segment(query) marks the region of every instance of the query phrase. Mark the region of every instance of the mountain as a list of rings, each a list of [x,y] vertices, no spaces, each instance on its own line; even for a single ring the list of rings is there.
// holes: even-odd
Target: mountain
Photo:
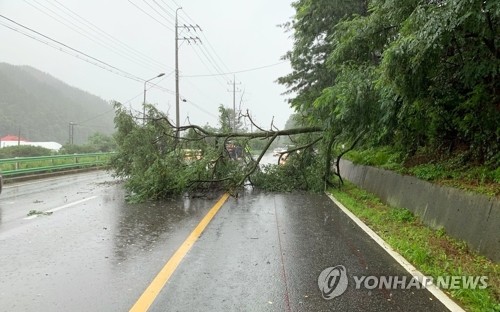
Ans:
[[[48,74],[28,66],[16,66],[5,63],[0,63],[0,137],[10,134],[16,135],[20,132],[21,136],[30,141],[55,141],[65,145],[69,140],[69,122],[77,123],[73,127],[73,143],[78,144],[85,143],[91,134],[98,132],[109,135],[114,132],[113,114],[113,107],[107,102],[96,96],[67,84]]]

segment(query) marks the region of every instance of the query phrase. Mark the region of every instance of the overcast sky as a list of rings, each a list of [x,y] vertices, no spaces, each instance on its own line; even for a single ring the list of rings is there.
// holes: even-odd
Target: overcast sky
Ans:
[[[235,72],[237,87],[236,102],[245,112],[248,108],[257,121],[268,126],[273,116],[277,125],[282,128],[292,111],[286,101],[287,97],[282,95],[286,88],[274,82],[277,78],[290,72],[289,64],[279,59],[292,47],[292,40],[277,25],[288,21],[294,13],[289,0],[86,0],[0,0],[0,14],[84,53],[91,57],[75,57],[76,52],[66,48],[66,53],[5,27],[6,25],[46,42],[50,41],[0,17],[0,37],[2,41],[0,61],[17,65],[30,65],[70,84],[107,100],[114,100],[131,105],[133,109],[140,110],[143,99],[143,83],[121,76],[130,74],[136,79],[149,79],[161,73],[166,75],[151,81],[159,83],[163,90],[153,88],[147,91],[147,101],[156,105],[175,119],[175,84],[174,73],[175,56],[174,23],[175,9],[179,6],[179,24],[200,25],[202,32],[179,28],[179,37],[199,37],[202,42],[179,41],[180,95],[188,102],[181,102],[181,124],[187,123],[187,115],[191,123],[217,125],[218,105],[232,107],[233,95],[227,91],[232,89],[233,74],[224,74]],[[113,71],[120,71],[119,75],[86,62],[84,58],[105,67],[99,60],[114,67]],[[249,70],[265,66],[269,67],[255,70]]]

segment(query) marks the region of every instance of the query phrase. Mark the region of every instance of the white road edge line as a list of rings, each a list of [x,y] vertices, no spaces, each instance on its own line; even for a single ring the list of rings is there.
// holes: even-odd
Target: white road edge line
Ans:
[[[328,197],[348,216],[365,232],[379,245],[403,267],[407,271],[413,276],[418,278],[421,282],[424,275],[419,271],[402,256],[397,252],[377,234],[362,221],[349,210],[332,195],[327,192],[325,192]],[[466,311],[451,299],[440,289],[436,285],[432,284],[430,285],[426,285],[426,289],[432,294],[451,311],[456,312],[464,312]]]
[[[51,213],[67,208],[74,206],[93,199],[97,198],[97,196],[93,196],[86,198],[70,203],[51,209],[43,212],[47,213]],[[24,218],[26,220],[37,218],[36,217],[39,215],[33,215],[29,216]]]

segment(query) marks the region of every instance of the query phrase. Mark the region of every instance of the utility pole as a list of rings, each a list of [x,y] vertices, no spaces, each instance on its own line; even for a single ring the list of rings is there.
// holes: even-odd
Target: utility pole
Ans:
[[[177,141],[179,138],[179,130],[178,130],[180,126],[179,118],[180,120],[179,103],[179,76],[178,55],[178,10],[182,9],[182,7],[178,8],[177,8],[176,12],[175,21],[175,83],[176,91],[175,89],[176,95],[176,125],[177,129],[176,131],[176,135]]]
[[[178,11],[182,9],[182,7],[176,8],[175,25],[175,82],[176,88],[175,92],[176,102],[176,125],[177,129],[176,132],[176,136],[177,140],[179,139],[180,115],[180,109],[179,104],[180,100],[179,89],[179,65],[178,58],[179,48],[179,44],[178,44],[180,40],[185,41],[189,43],[193,42],[194,43],[198,43],[196,42],[202,43],[200,37],[187,37],[179,38],[179,34],[178,32],[179,28],[189,31],[193,30],[195,33],[197,30],[202,31],[199,25],[178,25]]]
[[[73,145],[74,141],[74,127],[75,123],[71,122],[69,122],[69,142],[67,142],[71,145]]]
[[[233,132],[237,131],[236,130],[236,117],[235,100],[236,88],[235,75],[233,75]]]
[[[228,90],[228,92],[231,92],[233,93],[233,115],[232,130],[234,133],[237,129],[236,128],[236,104],[235,106],[236,99],[235,94],[236,96],[236,92],[241,92],[241,90],[236,88],[237,83],[236,82],[235,75],[233,75],[233,81],[228,82],[228,84],[232,84],[233,88],[232,87],[232,91]],[[242,83],[238,83],[239,86]]]

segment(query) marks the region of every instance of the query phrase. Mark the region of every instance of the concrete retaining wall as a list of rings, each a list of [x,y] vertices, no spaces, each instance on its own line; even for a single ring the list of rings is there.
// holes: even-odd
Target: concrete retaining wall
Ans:
[[[343,177],[361,188],[377,195],[385,203],[395,207],[402,207],[410,210],[421,218],[425,224],[435,229],[443,227],[447,234],[458,239],[465,241],[471,249],[491,259],[496,262],[500,262],[500,200],[483,195],[473,194],[449,187],[436,185],[410,176],[405,176],[389,171],[368,166],[356,165],[346,160],[341,160],[340,170]]]

